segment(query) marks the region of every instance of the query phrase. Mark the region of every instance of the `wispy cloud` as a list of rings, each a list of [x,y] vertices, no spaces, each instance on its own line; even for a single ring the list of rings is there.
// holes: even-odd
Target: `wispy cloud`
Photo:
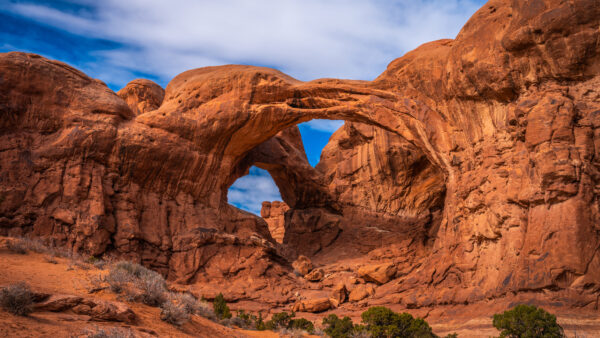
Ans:
[[[316,119],[303,123],[298,126],[302,127],[303,126],[309,129],[322,132],[331,133],[335,132],[338,129],[344,124],[344,121],[338,120],[327,120]]]
[[[136,73],[152,74],[165,83],[179,72],[198,67],[231,63],[252,64],[275,67],[301,80],[325,77],[372,79],[382,72],[390,61],[423,43],[434,39],[454,37],[467,19],[485,1],[481,0],[329,0],[293,0],[289,1],[271,0],[252,1],[238,0],[209,1],[179,0],[163,1],[133,0],[75,1],[38,2],[25,0],[1,5],[3,11],[89,38],[108,40],[120,44],[117,49],[100,49],[95,51],[96,61],[105,68],[112,68],[112,76],[122,76],[122,84],[132,79],[124,77]],[[103,80],[103,73],[90,74]]]
[[[260,216],[261,205],[263,201],[269,201],[282,200],[278,189],[270,175],[267,171],[252,166],[249,175],[239,178],[230,188],[228,192],[228,202],[233,205],[239,208],[250,212]]]

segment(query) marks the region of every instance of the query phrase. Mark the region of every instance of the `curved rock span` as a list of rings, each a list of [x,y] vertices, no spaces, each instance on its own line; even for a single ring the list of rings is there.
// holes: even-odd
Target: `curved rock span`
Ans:
[[[332,288],[349,288],[351,303],[321,302],[353,310],[361,304],[387,304],[415,308],[452,304],[479,304],[494,299],[521,299],[566,309],[597,310],[600,285],[600,75],[600,7],[595,0],[562,1],[552,0],[523,1],[491,0],[470,19],[455,39],[430,42],[390,63],[386,71],[373,81],[321,79],[303,83],[273,69],[247,66],[208,67],[187,71],[174,78],[164,90],[149,80],[134,80],[116,94],[102,83],[62,63],[31,54],[9,53],[0,55],[0,178],[0,234],[5,235],[34,235],[91,255],[110,254],[136,260],[165,274],[172,282],[193,285],[192,289],[209,297],[220,290],[231,300],[308,309],[315,299],[329,299]],[[227,204],[227,189],[253,165],[268,170],[279,187],[285,204],[270,205],[264,217],[276,216],[280,243],[273,239],[266,221]],[[332,136],[316,168],[309,166],[296,124],[316,118],[347,120],[346,124]],[[309,281],[292,273],[291,263],[300,255],[308,256],[323,273],[313,273]]]

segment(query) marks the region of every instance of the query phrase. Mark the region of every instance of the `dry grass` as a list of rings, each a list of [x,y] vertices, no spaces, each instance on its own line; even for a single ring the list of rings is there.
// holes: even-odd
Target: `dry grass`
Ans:
[[[121,328],[96,328],[92,330],[86,330],[82,333],[88,338],[134,338],[135,336],[131,329]]]
[[[187,310],[184,304],[178,303],[175,299],[170,299],[161,305],[161,309],[160,318],[164,321],[173,325],[180,326],[186,323],[190,319],[190,314]]]
[[[32,312],[33,296],[29,287],[26,283],[20,283],[12,284],[0,291],[0,306],[7,311],[15,315],[26,316]]]

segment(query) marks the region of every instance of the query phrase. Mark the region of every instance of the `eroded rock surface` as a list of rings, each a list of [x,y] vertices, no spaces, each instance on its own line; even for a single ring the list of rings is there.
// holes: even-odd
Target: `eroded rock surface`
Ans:
[[[261,217],[267,222],[269,230],[273,239],[279,243],[283,242],[285,231],[285,212],[290,209],[284,202],[278,201],[268,202],[270,201],[266,201],[262,203],[261,213]]]
[[[341,265],[392,264],[396,269],[393,279],[373,290],[351,291],[349,299],[416,308],[453,304],[472,304],[505,297],[552,306],[596,311],[600,280],[600,163],[600,31],[600,8],[595,1],[523,1],[491,0],[473,15],[455,39],[430,42],[391,62],[386,71],[372,82],[328,79],[301,82],[273,69],[247,66],[208,67],[184,72],[171,80],[161,101],[159,89],[150,84],[130,84],[118,96],[103,84],[62,63],[26,53],[0,53],[0,129],[0,234],[43,236],[60,245],[93,255],[113,254],[138,261],[165,274],[170,281],[193,285],[197,292],[209,294],[222,290],[232,299],[281,306],[295,302],[294,290],[305,286],[292,272],[291,261],[305,254],[328,274],[353,275],[353,269]],[[270,171],[290,209],[285,212],[283,244],[276,243],[266,221],[227,204],[227,188],[253,164]],[[295,124],[317,118],[343,119],[349,122],[333,136],[317,169],[308,164]],[[320,309],[325,307],[307,303],[301,308]]]

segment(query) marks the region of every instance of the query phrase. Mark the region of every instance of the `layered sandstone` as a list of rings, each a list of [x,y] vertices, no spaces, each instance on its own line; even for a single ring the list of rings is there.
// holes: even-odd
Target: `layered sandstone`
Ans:
[[[164,89],[157,84],[149,80],[143,79],[137,79],[130,82],[123,88],[117,92],[117,95],[121,97],[128,105],[134,114],[137,115],[157,109],[161,105],[164,98]]]
[[[49,238],[57,244],[94,255],[114,254],[136,260],[165,274],[169,280],[194,285],[195,291],[209,296],[221,290],[228,298],[283,307],[297,302],[299,308],[322,311],[330,290],[314,290],[292,272],[291,263],[299,254],[308,255],[325,274],[323,284],[337,285],[331,277],[347,280],[358,277],[359,265],[393,266],[395,272],[376,282],[381,285],[359,284],[350,289],[350,300],[364,305],[388,303],[413,309],[455,304],[481,304],[489,300],[529,301],[544,305],[595,311],[600,287],[600,152],[600,6],[593,0],[567,2],[554,0],[522,1],[491,0],[470,19],[455,39],[430,42],[391,62],[386,71],[372,82],[328,79],[301,82],[273,69],[247,66],[206,67],[179,74],[168,84],[161,105],[148,104],[147,84],[120,97],[101,83],[66,65],[31,54],[16,53],[0,54],[0,106],[3,115],[0,139],[0,234],[26,234]],[[227,205],[227,189],[254,164],[270,171],[290,209],[285,212],[283,245],[274,241],[265,220]],[[309,166],[295,124],[317,118],[342,119],[349,121],[331,140],[317,169]],[[313,298],[302,299],[294,292],[307,289]]]
[[[279,201],[275,201],[271,202],[266,201],[262,203],[261,213],[261,217],[267,222],[269,230],[273,239],[279,243],[283,242],[285,231],[285,212],[290,208],[283,202]]]

